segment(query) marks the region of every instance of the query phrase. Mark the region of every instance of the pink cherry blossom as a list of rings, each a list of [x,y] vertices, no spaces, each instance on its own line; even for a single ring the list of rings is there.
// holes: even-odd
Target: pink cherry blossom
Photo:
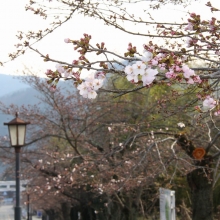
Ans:
[[[169,79],[175,79],[177,75],[171,70],[169,72],[165,73],[166,77]]]
[[[97,95],[97,94],[95,90],[87,85],[85,82],[83,82],[76,88],[81,91],[79,92],[81,96],[82,95],[84,98],[95,99]]]
[[[194,70],[190,69],[187,65],[184,65],[182,68],[182,69],[184,73],[183,72],[184,78],[190,79],[189,78],[195,75]]]
[[[46,74],[45,72],[46,75],[50,75],[54,72],[50,69],[47,69]]]
[[[136,75],[140,74],[141,75],[145,72],[146,66],[142,61],[137,61],[136,63],[132,65],[134,75],[135,74]]]
[[[195,18],[196,17],[196,13],[192,12],[191,14],[190,12],[190,17]]]
[[[105,79],[105,73],[103,72],[96,72],[94,76],[94,78],[99,79]]]
[[[192,77],[194,81],[194,82],[199,83],[203,82],[202,81],[199,76],[196,75]]]
[[[219,110],[215,112],[214,115],[216,116],[220,115],[220,110]]]
[[[62,77],[67,78],[71,76],[72,75],[72,71],[64,68],[65,67],[60,64],[56,64],[56,68],[59,73],[60,73]]]
[[[157,66],[159,67],[161,72],[165,71],[166,70],[165,66],[166,68],[166,64],[164,63],[160,64]]]
[[[203,102],[203,106],[205,110],[214,108],[215,107],[217,103],[214,99],[209,96],[207,96],[205,100]]]
[[[187,37],[186,42],[186,47],[188,47],[188,48],[192,46],[193,46],[193,40],[189,37]]]
[[[133,73],[133,69],[132,66],[129,65],[125,67],[125,70],[124,70],[127,75],[128,75]]]
[[[190,21],[185,29],[186,30],[192,31],[193,29],[193,25]]]
[[[195,45],[197,45],[195,44],[199,41],[197,40],[199,39],[188,37],[186,39],[186,45],[187,43],[186,47],[191,47]]]
[[[155,77],[158,73],[159,72],[155,69],[148,68],[142,76],[143,85],[146,86],[146,85],[150,85],[153,81],[155,78]]]
[[[189,84],[194,84],[194,80],[191,78],[189,78],[185,81]]]
[[[103,83],[103,80],[101,79],[94,79],[93,82],[93,86],[94,90],[97,90],[102,87]]]
[[[62,73],[62,77],[67,78],[71,76],[72,75],[72,71],[68,70],[66,70]]]
[[[55,86],[51,86],[50,89],[51,92],[55,92],[56,91],[56,87]]]
[[[80,94],[81,95],[86,98],[87,96],[87,87],[85,83],[83,82],[79,85],[78,85],[77,89],[81,91],[79,92]]]
[[[78,85],[77,89],[79,90],[80,96],[81,94],[84,98],[95,99],[97,95],[97,90],[102,87],[104,80],[103,78],[101,79],[96,78],[97,74],[92,74],[90,75],[84,79],[84,81],[79,85]]]
[[[158,64],[158,60],[154,59],[152,59],[151,64],[155,66]]]
[[[88,99],[95,99],[97,96],[97,92],[91,89],[92,90],[88,91],[88,96],[87,94]]]
[[[175,70],[178,72],[180,72],[182,70],[179,66],[175,66]]]
[[[166,55],[163,53],[158,53],[156,56],[157,59],[159,60],[163,59]]]
[[[128,81],[131,81],[137,83],[138,81],[138,75],[131,73],[133,74],[128,74],[126,77]]]
[[[144,51],[142,58],[141,58],[143,62],[147,62],[151,60],[153,58],[153,54],[152,53],[148,51]]]
[[[64,67],[60,64],[56,64],[56,68],[59,73],[64,73],[65,71]]]
[[[71,43],[71,40],[68,38],[67,38],[63,40],[65,41],[63,42],[67,43]]]

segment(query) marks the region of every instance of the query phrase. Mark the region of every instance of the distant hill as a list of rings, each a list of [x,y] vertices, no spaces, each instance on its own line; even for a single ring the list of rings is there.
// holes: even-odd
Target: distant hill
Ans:
[[[22,80],[17,76],[1,74],[0,75],[0,101],[6,104],[10,104],[12,103],[16,104],[21,97],[19,99],[19,92],[21,94],[28,90],[32,90],[30,86],[20,81]],[[8,132],[6,126],[3,126],[3,123],[6,122],[10,121],[12,119],[10,116],[6,115],[0,113],[0,135],[4,135],[8,133],[5,132]]]
[[[20,90],[26,89],[31,87],[30,86],[22,82],[21,81],[18,76],[9,75],[1,74],[0,75],[0,97],[3,96],[8,95],[6,94],[11,94]]]
[[[6,105],[14,104],[15,105],[34,105],[40,103],[39,96],[40,98],[41,94],[33,88],[26,84],[21,81],[21,75],[20,77],[15,77],[13,76],[0,74],[0,102],[4,103]],[[13,116],[5,115],[0,113],[0,136],[8,134],[8,132],[7,127],[2,124],[5,122],[7,122],[13,119]],[[60,89],[65,92],[65,88],[66,88],[71,91],[76,92],[76,88],[73,86],[71,81],[60,81],[58,84],[58,88],[62,88]]]
[[[19,105],[33,105],[38,103],[39,101],[38,97],[40,96],[39,92],[34,89],[30,87],[29,88],[25,88],[18,90],[15,92],[2,96],[0,96],[0,101],[5,104],[8,105],[12,104]]]

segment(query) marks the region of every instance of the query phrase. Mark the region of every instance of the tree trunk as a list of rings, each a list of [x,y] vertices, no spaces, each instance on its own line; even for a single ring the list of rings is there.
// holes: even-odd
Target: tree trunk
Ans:
[[[61,206],[62,210],[62,214],[63,220],[71,220],[71,218],[70,214],[71,210],[70,203],[64,202],[66,203],[62,203]]]
[[[212,179],[210,175],[211,175],[206,168],[200,168],[195,170],[194,170],[190,173],[187,176],[188,182],[191,189],[192,203],[192,220],[213,220],[213,198],[212,183]]]
[[[183,134],[178,135],[180,134],[174,136],[179,140],[177,142],[186,153],[195,161],[195,165],[199,167],[199,168],[194,170],[187,175],[187,177],[188,183],[191,189],[192,205],[192,220],[213,220],[213,193],[212,189],[213,173],[212,173],[210,168],[212,163],[212,157],[205,152],[205,154],[200,158],[198,158],[198,154],[196,157],[195,150],[198,149],[192,142],[193,141],[188,140],[187,136]]]
[[[81,212],[81,216],[82,220],[96,220],[96,215],[94,211],[90,206],[85,206],[87,207],[82,208]]]

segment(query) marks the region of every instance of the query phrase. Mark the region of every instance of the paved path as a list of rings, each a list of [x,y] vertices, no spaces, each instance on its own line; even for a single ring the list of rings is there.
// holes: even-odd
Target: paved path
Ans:
[[[12,205],[4,205],[0,206],[0,220],[14,220],[14,209]],[[41,220],[41,219],[34,216],[32,216],[32,220]]]
[[[14,210],[12,205],[4,205],[6,206],[1,206],[0,209],[0,220],[14,220]]]

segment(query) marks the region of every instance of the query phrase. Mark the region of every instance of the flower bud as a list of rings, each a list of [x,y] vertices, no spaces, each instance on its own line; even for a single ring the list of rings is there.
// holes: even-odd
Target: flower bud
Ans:
[[[65,41],[63,42],[67,43],[71,43],[71,40],[68,38],[67,38],[63,40]]]

